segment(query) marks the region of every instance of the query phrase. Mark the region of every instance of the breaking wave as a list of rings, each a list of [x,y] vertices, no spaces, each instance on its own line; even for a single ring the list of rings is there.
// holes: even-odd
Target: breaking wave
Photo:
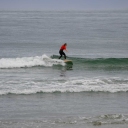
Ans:
[[[46,79],[38,81],[33,79],[34,80],[27,80],[27,79],[23,81],[21,80],[14,80],[6,81],[6,79],[4,79],[1,81],[0,82],[0,86],[1,90],[0,91],[0,95],[15,94],[27,94],[46,93],[59,93],[57,92],[64,93],[69,93],[93,92],[107,92],[111,93],[124,92],[128,92],[128,79],[124,79],[116,78],[112,77],[114,78],[72,78],[65,80],[67,79],[59,79],[55,78],[51,79]],[[6,85],[6,89],[5,87]]]
[[[45,55],[40,56],[30,57],[14,58],[4,58],[0,59],[0,66],[1,70],[3,68],[21,68],[28,67],[41,66],[50,67],[54,65],[63,65],[63,66],[65,65],[63,61],[62,60],[54,59],[51,58],[44,54]]]

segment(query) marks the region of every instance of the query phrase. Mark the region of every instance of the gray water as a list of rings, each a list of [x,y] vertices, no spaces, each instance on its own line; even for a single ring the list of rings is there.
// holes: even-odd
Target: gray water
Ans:
[[[3,128],[25,128],[32,127],[30,128],[43,127],[54,127],[56,128],[61,127],[65,128],[67,127],[75,128],[80,127],[82,128],[87,127],[91,128],[95,127],[110,128],[126,128],[128,124],[128,110],[127,112],[128,104],[127,95],[128,87],[128,49],[128,41],[127,37],[128,33],[128,10],[123,10],[121,11],[0,11],[0,89],[0,127]],[[67,43],[67,51],[66,53],[69,59],[73,60],[73,65],[72,69],[68,69],[63,61],[56,58],[52,58],[53,55],[59,55],[58,51],[63,43]]]

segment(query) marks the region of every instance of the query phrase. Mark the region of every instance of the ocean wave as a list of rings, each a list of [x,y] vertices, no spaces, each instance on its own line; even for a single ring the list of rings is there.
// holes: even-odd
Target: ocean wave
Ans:
[[[75,66],[80,69],[80,68],[89,69],[104,69],[108,70],[117,69],[128,69],[128,58],[86,58],[70,57],[66,57],[71,60],[72,60]],[[53,55],[53,56],[50,57],[52,58],[58,58],[58,57],[57,55]]]
[[[54,55],[50,57],[44,54],[45,55],[39,56],[30,57],[12,58],[1,58],[0,61],[0,69],[18,68],[33,67],[37,66],[52,67],[54,65],[60,65],[65,66],[65,63],[57,58],[60,56]],[[100,69],[128,69],[128,58],[82,58],[72,57],[68,57],[66,58],[72,60],[76,69],[79,68],[79,69],[84,68],[95,69],[93,68]]]
[[[68,93],[73,93],[90,92],[107,92],[111,93],[124,92],[128,92],[128,79],[112,78],[71,78],[66,80],[64,79],[50,79],[38,81],[34,80],[30,81],[26,80],[9,80],[11,81],[2,80],[0,83],[0,95],[15,94],[28,94],[45,93]]]
[[[45,55],[40,56],[30,57],[14,58],[4,58],[0,59],[0,66],[1,70],[3,68],[21,68],[28,67],[41,66],[50,67],[54,65],[63,65],[63,66],[65,65],[63,61],[62,60],[54,59],[51,58],[44,54]]]

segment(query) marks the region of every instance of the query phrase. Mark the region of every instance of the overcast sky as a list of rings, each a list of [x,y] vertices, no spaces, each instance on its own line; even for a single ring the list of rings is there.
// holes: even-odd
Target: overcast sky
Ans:
[[[0,0],[0,10],[99,10],[106,9],[104,10],[113,9],[128,9],[128,0]]]

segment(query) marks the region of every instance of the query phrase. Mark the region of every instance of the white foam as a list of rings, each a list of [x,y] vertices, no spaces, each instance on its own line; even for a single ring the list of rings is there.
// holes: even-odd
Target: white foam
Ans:
[[[44,66],[49,67],[55,65],[63,65],[63,66],[65,65],[63,61],[62,60],[54,59],[53,59],[49,57],[44,54],[45,55],[40,56],[30,57],[14,58],[4,58],[0,59],[0,68],[16,68],[27,67],[40,66]]]
[[[7,81],[3,79],[0,83],[0,89],[1,87],[0,94],[1,95],[10,93],[17,94],[34,94],[38,92],[52,93],[53,92],[90,92],[109,92],[113,93],[118,92],[124,92],[128,91],[128,86],[127,82],[128,80],[126,79],[123,80],[118,78],[83,78],[75,79],[77,78],[63,79],[56,79],[52,78],[54,79],[47,79],[39,81],[31,80],[23,79],[25,80],[13,80]]]

